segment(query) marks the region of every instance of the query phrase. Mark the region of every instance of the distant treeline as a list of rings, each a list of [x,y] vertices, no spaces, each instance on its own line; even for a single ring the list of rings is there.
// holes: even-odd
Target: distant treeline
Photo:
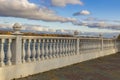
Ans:
[[[42,33],[40,34],[28,32],[23,32],[23,35],[26,36],[45,36],[58,37],[73,37],[73,35],[63,34],[47,34],[43,33],[45,34]],[[0,31],[0,35],[10,35],[14,32],[11,31]]]
[[[0,35],[11,35],[13,33],[10,31],[0,31]]]
[[[28,36],[46,36],[59,37],[73,37],[73,35],[61,34],[44,34],[46,33],[42,34],[30,33],[23,33],[23,35]]]

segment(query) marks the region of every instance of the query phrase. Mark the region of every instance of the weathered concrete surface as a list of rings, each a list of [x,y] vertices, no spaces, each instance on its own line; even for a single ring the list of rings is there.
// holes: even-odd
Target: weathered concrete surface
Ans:
[[[63,68],[50,71],[42,73],[27,77],[19,79],[16,80],[120,80],[120,53],[116,54],[115,54],[108,56],[96,59],[88,61],[87,61],[77,64]]]
[[[105,50],[105,51],[101,53],[99,52],[95,52],[97,51],[93,52],[89,53],[90,52],[86,53],[78,54],[70,56],[60,57],[59,58],[47,59],[42,61],[38,61],[26,63],[15,65],[7,66],[0,68],[0,80],[11,80],[9,79],[24,77],[35,74],[47,71],[54,69],[60,68],[63,67],[74,64],[88,60],[94,59],[100,57],[109,55],[114,54],[115,54],[115,50]]]

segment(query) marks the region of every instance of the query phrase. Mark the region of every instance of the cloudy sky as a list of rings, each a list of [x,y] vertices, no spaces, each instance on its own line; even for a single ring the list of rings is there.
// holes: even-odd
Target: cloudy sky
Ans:
[[[120,0],[0,0],[0,28],[11,28],[12,25],[16,22],[20,23],[20,24],[24,25],[23,29],[25,30],[28,29],[40,31],[44,30],[48,30],[48,29],[52,31],[60,29],[61,30],[67,29],[68,30],[78,30],[82,32],[119,32],[120,30],[120,9],[119,11],[120,5]]]

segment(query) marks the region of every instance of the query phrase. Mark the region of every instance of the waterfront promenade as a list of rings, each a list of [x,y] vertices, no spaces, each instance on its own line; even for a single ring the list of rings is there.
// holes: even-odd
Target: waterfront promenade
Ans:
[[[42,73],[34,75],[19,79],[15,79],[18,80],[120,80],[120,63],[119,65],[120,61],[120,53],[116,53],[118,54],[114,54],[109,56],[107,56],[96,59],[83,62],[73,65],[58,69],[49,71],[47,72]]]

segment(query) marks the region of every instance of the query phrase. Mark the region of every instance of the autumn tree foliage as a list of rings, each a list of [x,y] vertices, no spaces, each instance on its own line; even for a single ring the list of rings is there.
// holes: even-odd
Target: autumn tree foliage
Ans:
[[[72,35],[64,34],[40,34],[32,33],[28,32],[30,33],[23,33],[23,35],[28,36],[45,36],[58,37],[74,37]]]
[[[10,31],[2,31],[1,29],[0,34],[1,35],[11,35],[13,33]]]
[[[64,34],[47,34],[43,33],[45,34],[40,34],[28,32],[23,32],[23,35],[26,36],[45,36],[58,37],[74,37],[72,35]],[[14,32],[11,31],[0,31],[0,35],[10,35]]]

